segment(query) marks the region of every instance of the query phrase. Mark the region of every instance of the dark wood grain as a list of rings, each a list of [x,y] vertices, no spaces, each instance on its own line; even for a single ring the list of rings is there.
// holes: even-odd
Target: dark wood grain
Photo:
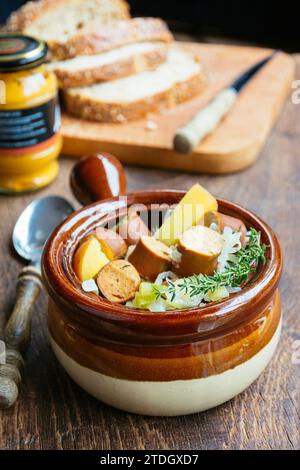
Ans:
[[[56,361],[49,347],[46,324],[46,295],[42,295],[35,307],[33,318],[33,340],[27,355],[27,361],[20,398],[13,409],[2,411],[0,415],[0,448],[5,449],[300,449],[300,365],[292,364],[293,342],[300,339],[299,292],[300,279],[299,264],[300,215],[299,211],[300,189],[300,105],[294,105],[289,99],[256,164],[242,173],[218,177],[157,170],[145,170],[132,167],[126,170],[129,190],[145,188],[187,188],[198,180],[216,195],[239,203],[253,210],[271,224],[281,239],[284,253],[284,270],[281,286],[284,321],[283,332],[279,347],[271,364],[257,382],[236,398],[222,406],[201,414],[177,418],[151,418],[127,414],[108,407],[90,397],[71,381]],[[71,193],[67,183],[73,161],[61,160],[59,177],[53,185],[41,192],[16,198],[0,197],[0,253],[1,259],[0,304],[1,312],[9,312],[13,304],[17,274],[22,265],[12,254],[10,248],[10,237],[13,226],[19,214],[26,204],[38,195],[54,193],[68,196],[72,200]],[[297,76],[300,77],[300,56],[297,56]]]

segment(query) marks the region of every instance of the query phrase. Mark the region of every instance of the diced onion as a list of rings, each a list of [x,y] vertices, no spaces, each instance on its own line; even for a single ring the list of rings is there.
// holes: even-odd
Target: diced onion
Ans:
[[[82,288],[85,292],[89,293],[93,293],[97,295],[99,295],[99,290],[97,285],[94,279],[89,279],[82,282]]]
[[[217,224],[213,222],[210,226],[209,228],[212,230],[217,231],[215,232],[219,232],[219,228]]]
[[[157,276],[157,277],[155,281],[155,285],[156,284],[162,285],[166,280],[171,279],[171,280],[179,278],[171,271],[166,271],[161,273]]]
[[[170,254],[172,261],[176,264],[180,264],[182,256],[182,254],[178,251],[177,247],[173,245],[173,246],[170,247],[170,250],[171,254]]]
[[[134,250],[136,246],[137,245],[129,245],[125,256],[125,258],[124,256],[125,260],[128,260],[128,258],[130,255]]]

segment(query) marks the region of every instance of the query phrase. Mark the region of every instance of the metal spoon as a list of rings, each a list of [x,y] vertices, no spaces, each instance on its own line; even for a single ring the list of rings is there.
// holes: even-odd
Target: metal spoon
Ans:
[[[21,214],[15,226],[12,237],[13,246],[17,253],[24,259],[30,262],[27,266],[23,268],[18,278],[16,303],[7,323],[4,333],[4,338],[6,353],[6,359],[5,364],[0,365],[0,408],[7,408],[14,404],[18,395],[18,387],[21,381],[20,369],[24,362],[22,356],[30,342],[32,307],[38,296],[42,287],[41,278],[41,255],[47,239],[58,224],[75,210],[67,200],[59,196],[47,196],[36,200],[29,204]]]

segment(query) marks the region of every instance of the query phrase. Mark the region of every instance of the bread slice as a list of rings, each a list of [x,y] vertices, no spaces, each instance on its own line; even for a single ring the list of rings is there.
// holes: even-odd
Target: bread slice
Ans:
[[[52,48],[52,54],[58,60],[62,60],[75,57],[82,55],[90,55],[97,54],[111,50],[115,48],[137,42],[154,41],[165,42],[167,43],[172,41],[173,37],[165,23],[160,19],[150,18],[136,18],[114,22],[103,25],[98,22],[94,22],[90,24],[88,29],[83,30],[72,37],[63,43],[56,43]]]
[[[173,38],[167,26],[162,20],[153,18],[138,18],[130,19],[127,3],[122,0],[40,0],[36,2],[28,2],[19,10],[11,15],[6,25],[7,31],[19,31],[46,41],[50,49],[54,60],[63,60],[83,55],[98,54],[111,49],[136,42],[145,41],[159,41],[170,42]],[[119,20],[117,24],[114,20]]]
[[[103,81],[115,80],[120,78],[147,70],[154,70],[167,59],[167,47],[164,43],[154,42],[144,42],[127,45],[98,55],[81,56],[67,60],[48,64],[47,68],[56,74],[60,88],[84,86]]]
[[[30,1],[10,16],[5,27],[10,31],[18,31],[47,41],[51,49],[59,44],[64,43],[79,32],[89,28],[89,25],[93,22],[98,22],[107,23],[115,20],[130,19],[128,3],[124,0],[40,0],[36,1]]]
[[[119,123],[142,118],[150,112],[156,112],[166,108],[170,108],[199,94],[203,87],[205,81],[203,76],[202,69],[199,59],[192,54],[183,51],[176,47],[172,47],[168,53],[167,61],[154,71],[143,72],[129,77],[114,81],[101,83],[86,87],[69,88],[64,91],[64,96],[66,107],[69,113],[82,118],[102,122],[112,122]]]

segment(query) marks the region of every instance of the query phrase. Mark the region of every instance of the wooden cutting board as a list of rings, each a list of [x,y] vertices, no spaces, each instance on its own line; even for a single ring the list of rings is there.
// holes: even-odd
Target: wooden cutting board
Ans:
[[[255,161],[291,89],[291,84],[294,74],[294,61],[288,54],[280,53],[257,74],[242,91],[234,107],[221,123],[218,128],[201,143],[192,155],[181,155],[172,150],[172,140],[176,129],[189,121],[199,109],[203,107],[216,93],[254,63],[271,52],[267,49],[248,47],[191,43],[180,43],[180,46],[198,53],[202,57],[203,66],[208,77],[208,83],[204,92],[198,97],[175,108],[156,115],[152,115],[147,118],[156,123],[157,128],[153,130],[147,129],[147,119],[124,124],[101,124],[82,120],[64,115],[62,132],[64,137],[63,154],[78,157],[90,152],[101,151],[112,153],[125,163],[145,166],[169,168],[196,172],[223,173],[241,170]]]

